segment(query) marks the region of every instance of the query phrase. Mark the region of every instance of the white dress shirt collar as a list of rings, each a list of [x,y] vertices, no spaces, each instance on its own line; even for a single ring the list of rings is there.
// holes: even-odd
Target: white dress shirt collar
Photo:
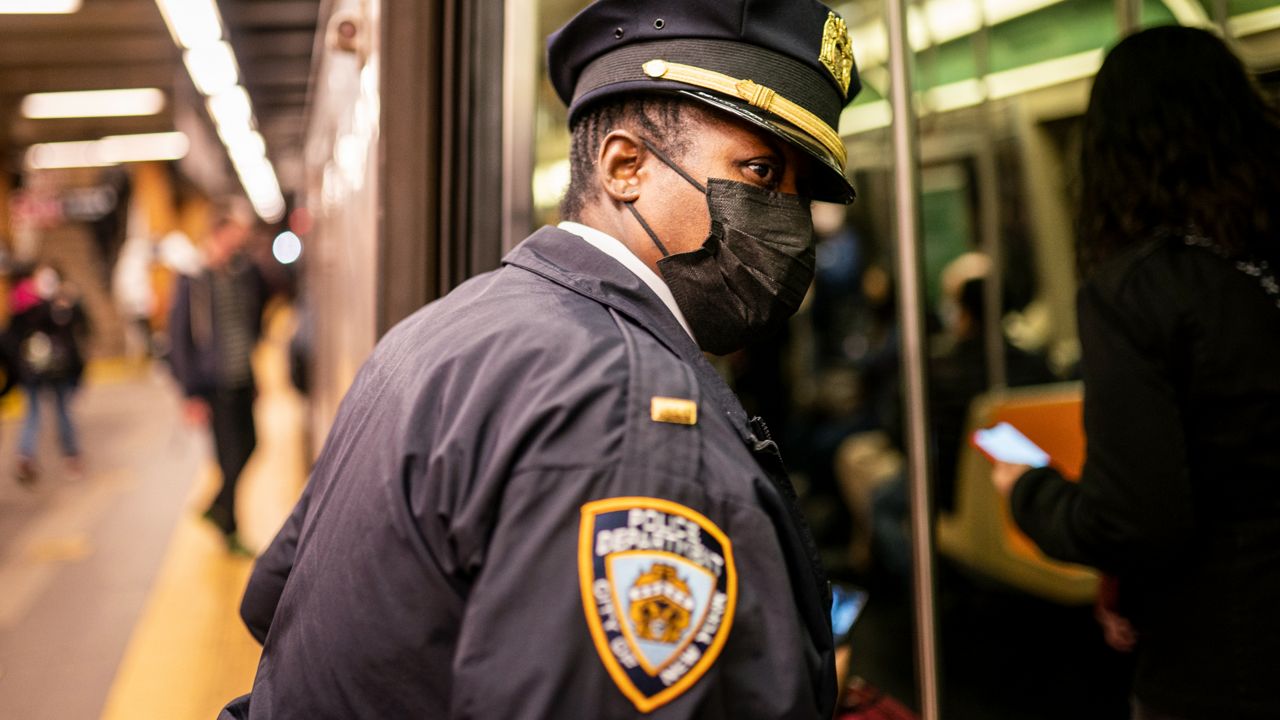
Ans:
[[[576,222],[564,221],[558,224],[559,228],[577,236],[597,249],[615,259],[634,274],[650,288],[666,306],[689,336],[693,337],[691,329],[679,308],[669,288],[661,278],[620,241],[610,235],[599,230]]]

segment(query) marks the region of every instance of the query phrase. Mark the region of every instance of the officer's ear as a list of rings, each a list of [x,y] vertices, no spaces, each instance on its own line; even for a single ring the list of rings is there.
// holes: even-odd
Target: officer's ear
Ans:
[[[640,195],[640,188],[644,175],[643,168],[647,152],[640,138],[627,130],[613,130],[606,136],[601,144],[597,160],[598,178],[602,186],[611,199],[617,202],[628,203],[636,201]]]

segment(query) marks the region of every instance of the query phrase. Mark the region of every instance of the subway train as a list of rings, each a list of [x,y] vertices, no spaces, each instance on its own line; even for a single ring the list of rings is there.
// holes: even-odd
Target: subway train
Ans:
[[[771,421],[832,578],[866,590],[866,606],[851,632],[852,669],[865,693],[929,718],[1128,718],[1132,659],[1108,649],[1093,614],[1106,580],[1091,569],[1050,560],[1017,528],[990,482],[990,464],[971,439],[976,431],[1006,420],[1022,429],[1068,476],[1079,475],[1085,452],[1076,314],[1077,266],[1075,219],[1082,121],[1092,84],[1108,48],[1137,28],[1176,24],[1211,29],[1226,39],[1270,98],[1280,104],[1280,4],[1272,0],[930,0],[909,4],[901,40],[881,1],[831,2],[847,21],[863,90],[839,118],[857,198],[852,206],[815,205],[817,278],[799,312],[779,334],[714,362],[750,412]],[[143,3],[87,0],[78,33],[142,28],[154,34],[128,50],[155,56],[126,71],[139,82],[164,84],[170,99],[159,126],[120,120],[113,133],[179,128],[181,153],[103,170],[76,166],[57,177],[79,200],[49,211],[39,161],[76,133],[70,124],[43,135],[29,115],[1,126],[0,223],[7,258],[31,255],[24,232],[3,230],[11,222],[43,227],[43,213],[81,212],[81,229],[49,245],[81,285],[95,282],[75,258],[90,251],[121,257],[127,216],[126,192],[145,200],[147,224],[197,237],[207,188],[243,187],[271,235],[288,229],[303,250],[284,280],[306,341],[295,343],[297,368],[305,368],[307,452],[318,452],[361,365],[382,335],[414,311],[488,269],[539,226],[556,223],[569,174],[567,117],[548,78],[543,40],[588,4],[585,0],[348,0],[221,2],[221,14],[240,59],[249,144],[266,145],[250,164],[224,129],[225,93],[206,92],[180,23]],[[24,66],[14,47],[0,56],[0,119],[52,72],[55,56]],[[30,20],[21,32],[51,34],[54,20]],[[165,85],[184,61],[193,81]],[[0,41],[25,38],[0,18]],[[903,227],[904,187],[917,222]],[[181,267],[184,245],[176,240],[169,265]],[[923,433],[907,421],[925,414]],[[893,87],[909,77],[911,93]],[[910,107],[910,123],[893,108]]]

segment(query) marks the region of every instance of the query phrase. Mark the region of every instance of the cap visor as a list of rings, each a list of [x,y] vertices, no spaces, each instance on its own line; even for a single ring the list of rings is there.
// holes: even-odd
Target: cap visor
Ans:
[[[813,138],[786,122],[758,111],[749,104],[706,91],[680,89],[677,94],[691,98],[733,115],[767,131],[802,150],[818,161],[811,194],[813,199],[835,203],[850,204],[857,194],[838,160],[825,148]]]

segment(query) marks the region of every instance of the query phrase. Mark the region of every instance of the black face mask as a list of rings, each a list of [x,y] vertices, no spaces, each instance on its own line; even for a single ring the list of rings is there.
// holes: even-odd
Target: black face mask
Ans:
[[[705,188],[660,151],[647,142],[646,147],[684,179],[706,194],[712,228],[703,246],[693,251],[671,255],[631,202],[626,205],[664,256],[656,265],[689,324],[696,341],[702,350],[721,355],[743,348],[750,340],[776,330],[798,309],[813,278],[815,264],[812,221],[808,199],[799,196],[767,191],[745,183],[710,178]]]

